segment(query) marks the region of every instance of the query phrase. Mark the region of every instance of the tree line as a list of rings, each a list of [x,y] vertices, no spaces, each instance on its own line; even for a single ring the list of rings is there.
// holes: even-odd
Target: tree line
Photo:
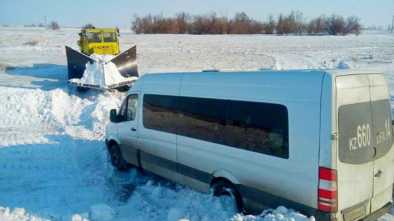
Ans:
[[[215,13],[204,15],[191,15],[183,12],[171,17],[166,17],[159,15],[134,16],[132,21],[131,28],[136,34],[154,34],[158,33],[173,34],[277,34],[282,35],[293,34],[302,35],[306,34],[321,35],[336,35],[359,34],[361,30],[360,18],[354,16],[346,17],[338,15],[325,16],[323,15],[308,21],[303,16],[301,12],[294,11],[286,15],[281,14],[275,18],[270,15],[266,21],[259,21],[249,17],[245,12],[241,12],[237,13],[231,18],[223,16],[219,16]]]
[[[24,27],[40,27],[42,28],[46,27],[47,29],[54,30],[59,30],[60,28],[60,26],[58,22],[56,21],[51,21],[49,24],[45,25],[43,23],[35,24],[24,25]]]

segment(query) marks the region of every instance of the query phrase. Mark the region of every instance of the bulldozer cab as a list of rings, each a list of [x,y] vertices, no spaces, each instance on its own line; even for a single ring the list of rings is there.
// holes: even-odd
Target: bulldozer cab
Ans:
[[[80,33],[79,32],[80,38],[78,44],[80,48],[81,52],[88,56],[92,54],[107,55],[116,55],[120,52],[118,36],[119,36],[119,30],[116,28],[85,28],[87,29],[82,29]]]

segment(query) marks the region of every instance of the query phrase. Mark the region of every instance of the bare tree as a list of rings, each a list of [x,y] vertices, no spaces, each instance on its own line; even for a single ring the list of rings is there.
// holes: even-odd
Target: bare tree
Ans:
[[[345,32],[345,26],[346,24],[344,18],[341,16],[336,15],[332,15],[331,17],[327,19],[327,28],[328,34],[333,35],[339,35],[339,34],[343,35]]]
[[[95,26],[93,24],[89,23],[84,25],[83,24],[82,29],[88,29],[95,28]]]
[[[359,21],[360,19],[354,16],[350,16],[352,17],[348,17],[346,21],[345,30],[344,34],[350,34],[348,33],[359,35],[361,30],[361,26]]]
[[[263,32],[266,34],[273,34],[275,30],[276,24],[276,23],[272,15],[270,15],[268,19],[268,22],[264,23]]]
[[[280,14],[277,22],[276,29],[277,34],[285,34],[285,30],[286,32],[285,27],[284,16],[281,14]]]
[[[310,34],[323,34],[327,33],[327,29],[326,24],[327,24],[326,20],[328,20],[323,16],[319,16],[318,18],[312,19],[309,23],[307,27],[307,32]]]
[[[304,24],[303,15],[301,12],[297,11],[293,11],[288,15],[287,16],[280,14],[277,24],[276,28],[277,34],[301,34],[305,33],[306,29],[306,25]]]
[[[178,33],[183,34],[187,33],[188,29],[188,21],[190,18],[191,17],[187,14],[183,12],[182,13],[178,13],[176,16],[176,21],[178,28]]]
[[[295,26],[291,29],[295,30],[295,33],[298,34],[302,34],[306,32],[306,27],[303,16],[303,13],[299,11],[294,11],[293,10],[292,15],[294,19],[292,22],[292,25]]]
[[[161,15],[153,16],[149,14],[143,17],[135,16],[132,22],[132,30],[136,33],[174,33],[183,34],[187,33],[192,34],[257,34],[262,33],[271,34],[275,33],[280,34],[297,34],[299,35],[307,33],[312,34],[320,34],[343,35],[351,33],[359,34],[361,29],[360,23],[358,17],[349,17],[345,19],[341,16],[333,15],[327,18],[323,16],[313,19],[309,22],[304,19],[302,13],[298,11],[293,11],[287,15],[280,14],[276,21],[273,16],[269,16],[268,21],[263,23],[251,18],[244,12],[235,13],[234,18],[220,17],[215,13],[201,15],[191,16],[185,13],[179,13],[173,17],[165,17]]]
[[[190,33],[193,34],[204,34],[208,33],[208,23],[207,19],[203,16],[194,16],[190,26]]]
[[[240,13],[236,13],[234,17],[230,22],[229,33],[232,34],[248,34],[249,32],[249,28],[251,20],[250,19],[245,12],[238,12]]]
[[[59,22],[53,21],[48,25],[48,29],[53,30],[59,30],[60,29],[60,25],[57,23]]]

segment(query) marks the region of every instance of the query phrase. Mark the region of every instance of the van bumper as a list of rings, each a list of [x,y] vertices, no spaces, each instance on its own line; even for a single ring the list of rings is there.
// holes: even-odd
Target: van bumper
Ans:
[[[370,214],[366,217],[365,217],[361,220],[366,221],[372,221],[376,220],[380,217],[389,212],[393,206],[393,203],[389,202],[391,203],[387,203],[385,206],[378,210]]]
[[[380,217],[387,213],[389,213],[392,207],[393,207],[393,203],[389,202],[391,203],[387,203],[385,206],[378,210],[359,220],[362,221],[375,221]],[[316,220],[321,221],[336,221],[337,219],[335,215],[335,214],[319,212],[315,214],[315,216]],[[345,221],[349,221],[347,220],[341,219],[341,220]]]

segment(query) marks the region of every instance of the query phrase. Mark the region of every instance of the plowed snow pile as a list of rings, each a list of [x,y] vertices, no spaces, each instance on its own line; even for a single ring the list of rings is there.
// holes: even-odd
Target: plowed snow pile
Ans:
[[[103,138],[109,110],[119,106],[125,94],[115,92],[105,93],[88,92],[84,94],[77,94],[74,89],[67,87],[64,48],[64,43],[75,48],[79,30],[66,29],[56,32],[40,29],[0,28],[0,81],[0,221],[129,221],[209,221],[310,221],[314,220],[288,208],[281,207],[264,211],[258,216],[236,214],[229,201],[201,193],[148,174],[141,174],[135,170],[128,173],[117,173],[109,164]],[[394,35],[370,35],[330,37],[325,36],[216,36],[160,35],[136,35],[124,33],[121,40],[125,48],[136,43],[139,48],[139,65],[143,73],[154,71],[191,71],[207,69],[255,70],[261,68],[287,69],[294,68],[326,68],[335,67],[349,69],[371,67],[385,71],[392,87],[394,80]],[[381,220],[394,221],[392,215],[386,214]],[[87,67],[88,72],[100,71],[98,67]],[[91,79],[86,81],[103,83],[102,79]]]
[[[129,81],[136,79],[135,77],[131,77],[127,78],[123,77],[119,72],[115,64],[109,61],[114,57],[107,55],[100,55],[94,54],[90,57],[97,61],[93,63],[87,63],[86,68],[81,79],[72,79],[69,81],[83,84],[96,85],[102,88],[107,88],[113,85]]]

